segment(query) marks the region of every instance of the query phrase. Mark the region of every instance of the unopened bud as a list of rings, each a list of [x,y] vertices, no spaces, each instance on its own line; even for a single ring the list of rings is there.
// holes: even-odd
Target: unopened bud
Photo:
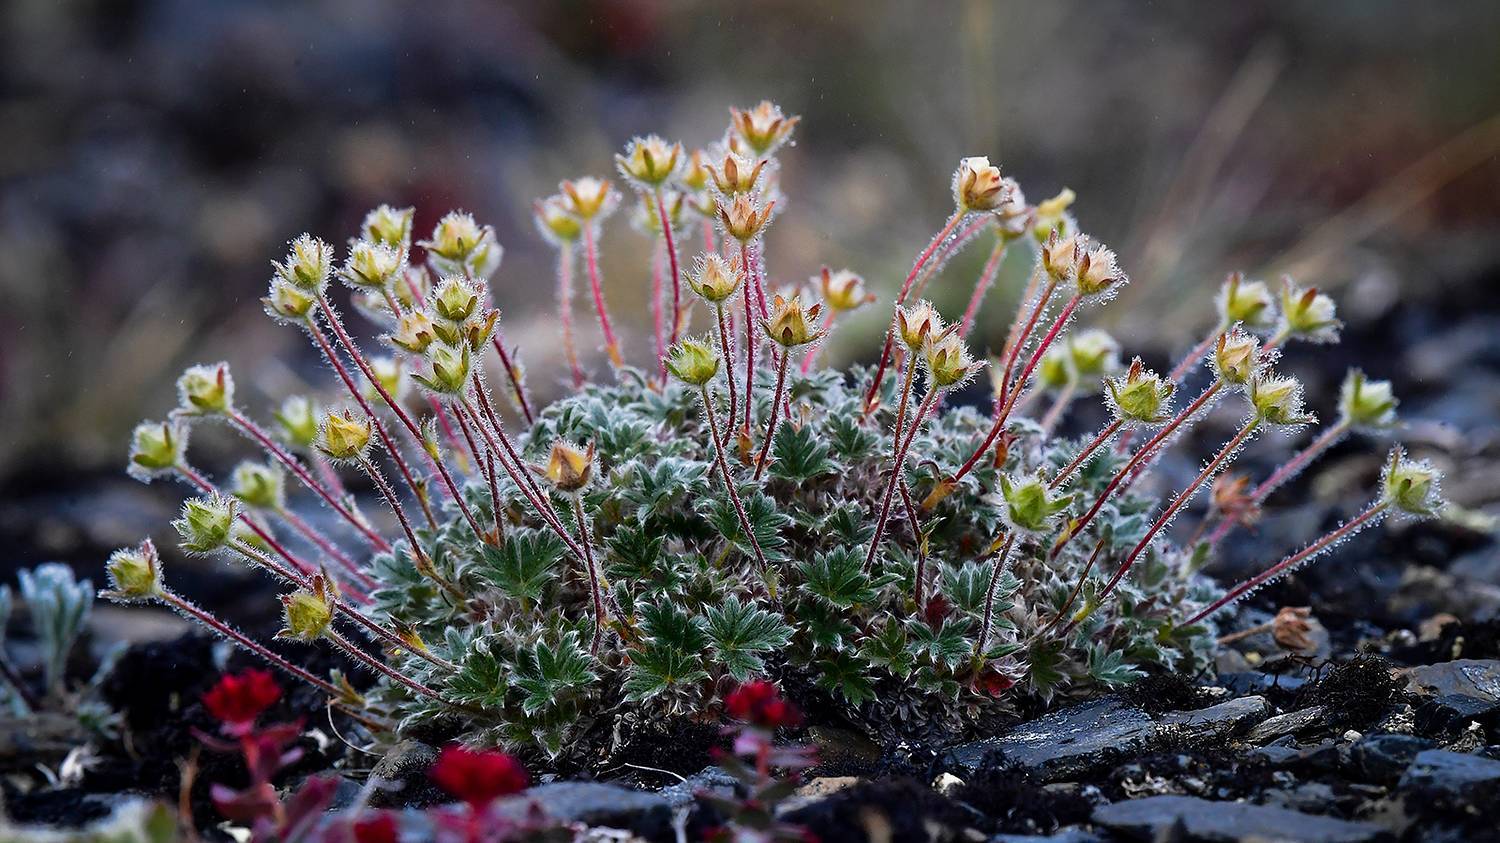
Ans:
[[[927,342],[923,349],[923,360],[933,387],[944,389],[961,386],[981,370],[986,364],[982,361],[975,361],[962,339],[951,328]]]
[[[559,490],[565,492],[576,492],[584,488],[591,480],[594,468],[595,446],[591,442],[585,450],[563,440],[558,440],[551,446],[547,464],[543,472],[546,479]]]
[[[482,280],[490,278],[499,267],[503,256],[503,251],[491,227],[479,225],[470,214],[456,211],[445,215],[435,227],[430,239],[419,243],[427,250],[430,262],[441,275],[467,277]]]
[[[1107,396],[1113,410],[1123,420],[1137,424],[1153,424],[1165,420],[1174,387],[1172,383],[1146,369],[1139,358],[1135,358],[1124,376],[1106,380]]]
[[[913,352],[919,352],[930,338],[940,335],[945,329],[945,325],[941,317],[930,302],[923,300],[910,307],[897,306],[894,321],[898,338]]]
[[[250,461],[243,461],[237,465],[232,474],[231,495],[252,508],[280,511],[284,504],[284,473],[278,468],[269,464]]]
[[[273,262],[276,276],[290,285],[315,295],[321,294],[326,287],[332,270],[333,247],[320,239],[304,234],[291,242],[289,254],[283,262]]]
[[[742,273],[730,262],[717,254],[708,254],[697,257],[692,272],[686,277],[690,289],[710,303],[716,304],[726,301],[737,290],[743,279]]]
[[[237,502],[232,498],[215,494],[209,496],[192,498],[185,501],[179,518],[172,522],[181,539],[180,546],[190,552],[204,554],[210,553],[224,546],[229,539],[238,513]]]
[[[1318,343],[1337,341],[1342,324],[1335,316],[1336,306],[1332,299],[1315,288],[1302,289],[1288,277],[1284,277],[1281,295],[1282,317],[1282,330],[1291,336]]]
[[[1074,499],[1072,494],[1057,497],[1053,497],[1045,481],[1035,476],[1014,479],[1002,474],[999,479],[1003,504],[1003,513],[1006,523],[1018,532],[1032,534],[1046,533],[1051,530],[1057,515],[1067,509]]]
[[[422,355],[435,339],[434,326],[430,318],[423,311],[408,311],[399,318],[395,330],[386,337],[392,345],[414,354]]]
[[[124,548],[114,551],[106,562],[106,573],[111,586],[110,590],[102,592],[102,596],[120,602],[148,601],[163,594],[162,575],[158,553],[149,538],[136,548]]]
[[[1345,424],[1368,430],[1385,430],[1394,426],[1397,420],[1396,409],[1398,402],[1394,395],[1390,381],[1369,381],[1361,370],[1351,368],[1341,386],[1339,405],[1341,416]]]
[[[369,416],[357,416],[350,410],[341,414],[330,412],[326,414],[320,428],[317,443],[319,450],[332,459],[339,461],[364,461],[374,432]]]
[[[306,396],[293,395],[284,400],[281,406],[273,415],[281,430],[283,436],[289,443],[298,448],[305,449],[313,445],[318,436],[319,418],[320,411],[317,402]]]
[[[863,278],[857,274],[847,269],[833,271],[823,266],[818,280],[824,300],[833,311],[840,312],[851,312],[875,301],[876,297],[874,293],[868,291]]]
[[[1429,462],[1408,459],[1399,445],[1392,451],[1382,478],[1382,500],[1406,514],[1421,517],[1435,516],[1441,509],[1443,504],[1440,493],[1441,474]]]
[[[788,140],[800,117],[784,115],[781,109],[769,101],[763,101],[753,108],[744,110],[731,108],[731,131],[733,136],[744,143],[758,158],[770,155]]]
[[[684,338],[670,350],[666,365],[671,374],[691,386],[702,386],[710,382],[718,373],[721,363],[721,358],[707,338],[702,339]]]
[[[295,286],[277,277],[271,281],[268,295],[262,298],[263,307],[266,313],[274,319],[287,323],[302,324],[306,322],[317,300],[314,293]]]
[[[1221,325],[1226,328],[1240,323],[1250,330],[1260,330],[1269,328],[1275,324],[1277,315],[1274,297],[1265,283],[1260,281],[1245,281],[1239,273],[1232,273],[1224,283],[1215,301]]]
[[[234,385],[227,363],[191,366],[177,380],[180,412],[192,415],[213,415],[223,413],[231,409],[233,403]]]
[[[969,157],[961,160],[952,178],[952,190],[955,203],[960,211],[986,211],[996,209],[1005,199],[1005,182],[998,167],[992,165],[987,157]]]
[[[299,589],[281,597],[283,608],[284,628],[276,634],[278,638],[309,642],[317,641],[328,632],[333,619],[335,593],[320,574],[314,578],[314,590]]]
[[[681,164],[683,149],[680,143],[669,143],[658,135],[653,134],[643,138],[637,136],[626,145],[625,155],[616,155],[617,168],[626,179],[643,188],[656,188],[673,177]]]
[[[436,343],[429,348],[427,358],[431,373],[429,377],[416,372],[412,375],[415,380],[434,392],[446,395],[456,395],[462,393],[468,386],[472,372],[472,359],[470,350],[467,344],[461,344],[455,347],[447,344]]]
[[[1239,385],[1249,382],[1260,370],[1259,350],[1260,344],[1258,339],[1236,327],[1219,336],[1213,358],[1213,366],[1218,378],[1226,384]]]
[[[584,177],[571,181],[563,181],[560,185],[561,194],[567,199],[567,210],[586,223],[597,218],[602,218],[612,212],[617,205],[617,194],[612,193],[611,185],[608,181],[592,177]]]
[[[397,209],[383,204],[367,213],[360,228],[364,238],[374,243],[386,246],[398,251],[405,251],[409,246],[415,209],[411,207]]]
[[[1316,420],[1313,415],[1305,411],[1302,398],[1303,386],[1297,379],[1269,374],[1254,376],[1246,387],[1247,396],[1257,419],[1273,425],[1298,425],[1310,423]]]
[[[767,162],[766,158],[755,162],[727,151],[717,168],[710,167],[709,171],[715,186],[720,194],[731,197],[740,194],[748,194],[754,192],[756,184]]]
[[[746,194],[736,195],[727,205],[723,200],[717,203],[718,218],[727,234],[742,243],[746,243],[758,236],[770,221],[775,204],[774,200],[766,204],[763,209],[759,207],[757,202]]]
[[[476,312],[480,303],[480,293],[474,286],[457,276],[445,277],[432,297],[433,309],[437,315],[446,320],[457,323],[463,322]]]
[[[536,201],[533,206],[533,214],[538,230],[549,243],[560,248],[568,246],[577,240],[582,230],[582,221],[569,210],[568,200],[565,196],[558,194]]]
[[[375,290],[385,289],[398,278],[403,264],[403,254],[395,247],[362,240],[354,243],[341,275],[350,286],[356,289]]]
[[[128,472],[137,479],[147,481],[158,475],[171,472],[182,464],[188,440],[188,427],[175,420],[158,422],[143,422],[135,427],[132,434]]]
[[[774,296],[769,318],[761,323],[768,337],[785,348],[790,349],[814,342],[823,336],[818,321],[822,308],[822,304],[815,304],[808,308],[802,306],[799,296],[793,295],[789,300],[778,294]]]

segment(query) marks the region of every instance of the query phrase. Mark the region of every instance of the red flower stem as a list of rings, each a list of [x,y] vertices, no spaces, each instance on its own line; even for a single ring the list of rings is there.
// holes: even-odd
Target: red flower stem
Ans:
[[[535,421],[524,387],[522,379],[522,373],[505,347],[502,330],[498,326],[490,341],[497,353],[511,385],[517,404],[528,426]]]
[[[426,697],[447,705],[453,705],[433,689],[408,677],[356,646],[336,630],[330,628],[324,633],[327,639],[347,655],[371,669]]]
[[[914,575],[914,597],[917,610],[921,610],[924,595],[927,561],[927,548],[922,536],[917,512],[914,506],[906,479],[901,477],[897,487],[907,517],[910,524],[918,554],[917,566]]]
[[[726,316],[726,309],[723,302],[716,302],[715,306],[717,319],[718,333],[724,365],[725,376],[728,386],[728,408],[729,416],[727,428],[733,431],[735,423],[735,415],[737,411],[737,395],[736,378],[734,370],[733,342],[733,332]]]
[[[619,369],[623,364],[618,342],[611,325],[603,296],[598,263],[595,224],[588,221],[583,228],[583,236],[587,273],[608,356],[613,366]]]
[[[758,347],[753,313],[752,288],[752,272],[748,244],[740,243],[740,255],[742,268],[745,304],[745,333],[746,341],[745,396],[742,429],[747,435],[753,422],[753,406],[754,376]]]
[[[964,216],[964,210],[957,210],[932,239],[924,250],[919,254],[905,280],[894,302],[896,306],[904,305],[918,275],[940,244],[945,241]],[[892,323],[887,329],[880,361],[871,384],[866,393],[864,414],[867,418],[875,407],[877,398],[885,373],[891,362],[895,337],[895,327]]]
[[[495,520],[497,536],[499,531],[500,505],[500,497],[496,480],[493,470],[492,454],[488,451],[481,452],[466,419],[465,413],[460,407],[455,416],[471,452],[476,455],[476,469],[487,466],[486,481],[489,488]],[[479,420],[475,419],[475,427],[481,427]]]
[[[585,376],[579,362],[572,313],[573,259],[573,247],[571,243],[563,243],[558,249],[557,274],[557,294],[564,353],[568,363],[574,390],[581,388],[586,380]]]
[[[529,471],[503,426],[484,390],[475,388],[475,392],[489,425],[515,469],[513,477],[518,485],[524,484],[540,504],[539,511],[545,518],[550,517],[551,522],[564,534],[562,518],[552,503],[550,495],[542,489],[533,472]],[[486,436],[486,441],[493,449],[495,441]]]
[[[666,380],[666,347],[664,343],[663,280],[663,246],[660,240],[653,242],[651,258],[651,301],[653,346],[658,367],[658,375],[663,384]]]
[[[777,377],[765,439],[756,460],[753,479],[759,481],[767,464],[767,459],[777,425],[784,391],[786,375],[791,349],[783,347],[780,352]]]
[[[314,451],[309,454],[310,461],[325,485],[337,498],[349,498],[348,493],[337,473],[329,464],[327,460]]]
[[[758,568],[763,577],[767,574],[768,564],[747,516],[734,484],[725,455],[724,443],[721,439],[710,395],[706,386],[702,386],[700,391],[716,459],[727,494],[734,509],[741,529],[745,534],[752,547]]]
[[[657,187],[655,191],[655,199],[669,265],[672,295],[672,324],[668,346],[676,345],[682,324],[681,303],[681,280],[678,255],[674,235],[669,221],[661,188]],[[663,381],[666,373],[663,369]]]
[[[713,222],[709,219],[705,218],[700,225],[704,247],[704,251],[709,254],[716,254],[718,250],[715,245],[715,238]]]
[[[898,430],[896,449],[893,462],[892,473],[885,486],[880,514],[876,522],[876,528],[865,562],[865,570],[870,569],[881,543],[890,512],[894,489],[904,468],[906,456],[927,411],[941,391],[929,386],[926,394],[913,415],[910,433],[902,442]],[[915,367],[915,361],[910,361],[907,367]],[[909,393],[909,385],[905,391]]]
[[[1063,415],[1071,404],[1076,394],[1077,384],[1071,380],[1062,389],[1054,400],[1052,405],[1044,415],[1041,421],[1042,436],[1049,438],[1052,436]]]
[[[1034,633],[1032,640],[1040,637],[1048,631],[1070,611],[1100,555],[1105,543],[1105,539],[1102,535],[1097,541],[1083,570],[1064,604],[1050,621]]]
[[[357,517],[328,491],[294,456],[271,437],[251,419],[230,408],[225,414],[228,421],[256,442],[351,525],[378,551],[389,551],[389,545],[384,538]]]
[[[982,659],[993,622],[993,612],[995,591],[1002,572],[1008,560],[1015,538],[1015,532],[1008,535],[992,570],[986,590],[985,607],[980,634],[975,646],[975,655]]]
[[[758,309],[761,319],[769,319],[769,314],[763,285],[764,275],[764,256],[760,248],[750,248],[751,258],[750,262],[751,270],[750,278],[753,282]]]
[[[388,506],[395,515],[407,538],[412,555],[416,561],[418,572],[428,577],[458,600],[461,606],[467,597],[434,569],[431,560],[419,542],[411,522],[394,490],[384,478],[374,463],[367,457],[359,457],[359,464],[366,474],[377,487]]]
[[[291,553],[268,532],[242,511],[238,517],[241,523],[245,524],[254,534],[269,546],[290,565],[304,576],[309,576],[316,571],[315,567]],[[212,495],[222,494],[214,484],[186,464],[177,465],[177,471],[193,485],[205,493]]]
[[[1328,428],[1316,439],[1281,466],[1251,491],[1249,501],[1252,506],[1261,504],[1274,491],[1299,473],[1322,453],[1342,439],[1349,429],[1348,420],[1341,420]],[[1239,524],[1235,519],[1221,519],[1208,539],[1209,547],[1216,547],[1219,542]]]
[[[810,371],[814,361],[826,342],[828,336],[830,335],[839,311],[830,309],[828,315],[823,324],[823,339],[810,347],[804,354],[804,358],[800,368],[800,373],[805,377]]]
[[[987,293],[995,280],[1007,249],[1008,241],[1003,236],[997,237],[997,241],[978,278],[968,304],[962,317],[958,333],[959,337],[966,337],[975,322],[979,310]]]
[[[1225,329],[1221,327],[1211,332],[1180,360],[1174,367],[1168,375],[1168,381],[1173,384],[1180,384],[1189,372],[1200,362],[1223,333]]]
[[[994,218],[990,215],[983,215],[978,219],[961,229],[953,236],[947,239],[926,266],[907,298],[920,298],[931,281],[943,266],[975,236],[991,225]]]
[[[882,503],[880,513],[864,565],[867,570],[874,560],[883,531],[883,524],[889,514],[892,485],[900,474],[900,462],[902,435],[916,371],[916,361],[913,355],[907,355],[904,366],[898,361],[896,365],[903,367],[896,415],[892,436],[892,459],[894,465],[891,478],[882,493]]]
[[[603,629],[606,622],[606,612],[601,594],[599,578],[592,552],[586,516],[582,502],[582,495],[574,493],[573,498],[575,516],[585,554],[586,568],[595,616],[595,625],[590,648],[591,654],[597,654],[602,638]]]
[[[338,563],[341,568],[362,588],[367,591],[375,589],[378,584],[362,570],[358,564],[340,549],[328,538],[290,509],[284,506],[276,513],[299,533]]]
[[[344,692],[325,680],[292,663],[280,655],[240,632],[202,608],[173,592],[164,590],[158,597],[166,605],[196,620],[215,633],[276,667],[316,688],[331,697],[341,699],[345,697]]]
[[[1123,419],[1117,418],[1104,427],[1069,464],[1067,464],[1049,484],[1049,489],[1059,488],[1074,472],[1088,461],[1123,425]]]
[[[1301,550],[1285,558],[1261,573],[1238,584],[1223,596],[1178,626],[1190,626],[1204,619],[1238,599],[1243,595],[1321,552],[1362,528],[1365,524],[1383,514],[1390,507],[1387,501],[1381,500],[1374,503],[1358,515]]]

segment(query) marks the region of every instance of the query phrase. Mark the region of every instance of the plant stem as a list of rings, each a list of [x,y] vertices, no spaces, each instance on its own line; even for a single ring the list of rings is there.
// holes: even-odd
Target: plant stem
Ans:
[[[366,457],[361,457],[358,463],[376,486],[399,522],[407,538],[411,552],[417,563],[418,572],[429,578],[456,599],[459,605],[463,605],[467,598],[456,586],[436,571],[430,558],[420,544],[410,521],[394,490],[384,478],[373,462]]]
[[[349,656],[373,670],[424,696],[447,705],[453,705],[433,689],[415,680],[408,677],[356,646],[336,630],[329,628],[325,633],[325,637],[339,649]]]
[[[663,263],[664,259],[662,242],[658,240],[653,243],[651,258],[651,302],[653,346],[657,363],[660,382],[664,384],[667,378],[666,363],[666,348],[664,336],[663,290]]]
[[[904,468],[906,457],[927,412],[940,394],[941,390],[929,386],[924,397],[913,414],[909,432],[903,441],[899,441],[892,470],[892,475],[885,488],[881,511],[865,562],[866,571],[872,565],[884,534],[884,529],[888,520],[893,497],[892,492]]]
[[[272,665],[309,684],[333,698],[341,699],[345,696],[344,692],[325,680],[318,677],[298,666],[256,641],[244,635],[202,608],[170,591],[164,589],[157,597],[166,605],[196,620],[215,633],[261,658]]]
[[[607,353],[612,365],[616,368],[623,366],[619,345],[610,322],[602,292],[596,240],[596,223],[586,222],[583,227],[583,236],[586,264],[591,290],[604,339]]]
[[[1258,506],[1273,492],[1298,474],[1325,451],[1341,440],[1351,427],[1345,418],[1340,421],[1326,429],[1320,436],[1277,469],[1250,492],[1249,501],[1252,506]],[[1215,547],[1221,539],[1237,526],[1235,519],[1222,519],[1207,539],[1211,547]]]
[[[986,214],[958,230],[946,240],[926,265],[908,295],[908,300],[921,297],[931,281],[942,268],[973,238],[992,224],[993,216]]]
[[[728,410],[729,414],[727,429],[733,430],[735,425],[735,416],[737,409],[737,393],[732,342],[732,331],[729,326],[723,302],[715,302],[717,327],[724,364],[724,370],[728,388]]]
[[[276,512],[286,523],[338,563],[341,569],[350,576],[365,590],[373,590],[378,584],[363,571],[355,561],[341,550],[328,538],[287,507],[283,506]]]
[[[237,519],[269,546],[290,565],[304,576],[311,576],[316,569],[310,564],[293,554],[264,529],[245,513],[240,512]],[[212,495],[222,494],[217,486],[186,464],[181,464],[176,467],[177,472],[192,485],[205,493]]]
[[[1177,363],[1168,375],[1168,381],[1173,384],[1180,384],[1189,372],[1200,362],[1217,341],[1227,328],[1220,326],[1210,333],[1201,341],[1183,358]]]
[[[745,534],[752,547],[759,570],[763,577],[768,574],[768,565],[757,538],[747,516],[734,484],[725,455],[724,443],[721,439],[713,408],[713,403],[708,389],[706,385],[699,388],[719,470],[731,503],[734,509],[741,529]]]
[[[502,331],[498,326],[495,333],[491,338],[491,343],[497,353],[509,379],[519,409],[528,425],[534,423],[534,417],[524,389],[522,373],[504,346]]]
[[[1123,419],[1116,418],[1104,427],[1083,449],[1076,458],[1069,462],[1049,484],[1049,489],[1058,489],[1079,468],[1087,462],[1123,425]]]
[[[1071,404],[1077,392],[1077,383],[1071,378],[1064,386],[1053,402],[1041,421],[1042,435],[1048,438],[1052,436],[1063,415]]]
[[[758,354],[757,337],[753,312],[751,277],[752,270],[749,255],[748,244],[741,242],[740,247],[740,256],[743,273],[745,277],[742,282],[745,301],[746,366],[745,373],[745,397],[742,428],[747,435],[753,422],[753,400],[755,365]]]
[[[928,560],[926,543],[921,531],[917,512],[912,501],[909,488],[904,477],[901,477],[897,489],[902,501],[903,507],[910,524],[918,554],[917,566],[914,575],[914,597],[917,608],[921,609],[925,590],[926,570]]]
[[[581,388],[585,382],[585,377],[579,362],[572,314],[573,256],[573,247],[571,243],[563,243],[559,248],[557,266],[557,292],[559,312],[565,356],[569,366],[574,390]]]
[[[991,572],[986,591],[985,602],[985,608],[979,637],[976,643],[975,655],[982,658],[985,651],[985,646],[992,627],[995,591],[1001,574],[1008,560],[1015,538],[1013,531],[1007,538]]]
[[[828,315],[823,324],[823,338],[809,348],[804,354],[804,358],[799,371],[805,377],[810,371],[816,358],[830,335],[839,311],[830,309]]]
[[[1004,236],[997,236],[997,241],[978,278],[968,304],[962,317],[958,333],[960,337],[966,337],[975,322],[978,312],[987,293],[994,281],[1007,249],[1008,242]]]
[[[1033,639],[1041,636],[1049,630],[1068,613],[1081,591],[1100,555],[1105,543],[1105,539],[1102,535],[1097,541],[1083,570],[1064,604],[1053,618],[1033,635]]]
[[[662,189],[658,186],[655,190],[655,199],[669,265],[672,295],[672,323],[668,347],[675,346],[678,340],[682,323],[681,304],[681,280],[678,256],[675,240],[666,209]],[[663,380],[665,380],[665,371],[663,371]]]
[[[462,408],[458,407],[454,414],[471,453],[475,455],[475,463],[476,469],[481,469],[483,462],[491,455],[488,450],[481,452]],[[486,476],[492,503],[492,508],[495,514],[496,530],[496,536],[498,540],[500,497],[492,470]],[[474,427],[482,427],[480,420],[474,419]]]
[[[791,349],[783,347],[779,356],[778,372],[765,439],[756,460],[753,479],[759,481],[767,464],[767,459],[778,421],[784,390],[786,375]]]
[[[581,494],[574,493],[573,497],[574,511],[585,555],[585,563],[595,615],[596,622],[590,649],[591,654],[597,654],[602,638],[602,634],[606,621],[606,612],[601,594],[599,578],[592,552],[586,516],[583,507]]]
[[[902,435],[910,397],[913,387],[917,362],[914,354],[908,354],[904,367],[892,440],[892,473],[883,491],[881,506],[869,549],[864,564],[866,571],[870,568],[878,551],[883,534],[885,523],[889,516],[893,490],[901,474],[903,453],[902,446],[903,439]]]

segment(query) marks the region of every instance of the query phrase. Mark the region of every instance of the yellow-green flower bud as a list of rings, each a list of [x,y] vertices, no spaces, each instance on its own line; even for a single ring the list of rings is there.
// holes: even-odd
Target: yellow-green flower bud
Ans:
[[[762,101],[752,109],[731,108],[730,138],[744,143],[756,157],[767,157],[788,140],[793,130],[800,120],[800,116],[786,116],[779,107],[769,101]]]
[[[708,161],[707,154],[702,150],[694,150],[689,156],[679,177],[679,183],[687,190],[694,193],[704,192],[708,187],[712,176],[712,166]]]
[[[1098,298],[1114,294],[1128,282],[1128,277],[1119,269],[1115,252],[1104,246],[1085,239],[1079,244],[1076,267],[1073,276],[1078,295],[1085,298]]]
[[[193,415],[212,415],[227,412],[233,405],[234,385],[227,362],[211,365],[196,365],[188,368],[177,380],[180,412]]]
[[[137,548],[124,548],[114,551],[106,562],[106,571],[111,587],[101,595],[119,602],[149,601],[163,594],[162,573],[157,552],[151,539],[147,539]]]
[[[300,589],[280,597],[283,605],[284,628],[276,634],[278,638],[309,642],[322,638],[328,631],[333,619],[334,609],[332,589],[320,575],[314,578],[314,591]]]
[[[1144,368],[1140,358],[1135,358],[1124,376],[1106,380],[1107,396],[1111,408],[1117,417],[1127,422],[1141,425],[1154,424],[1165,420],[1175,387],[1172,383]]]
[[[1051,530],[1057,515],[1067,509],[1075,496],[1071,494],[1053,498],[1045,481],[1037,477],[1026,477],[1014,480],[1002,474],[999,479],[1003,504],[1002,511],[1005,522],[1017,532],[1031,534],[1045,533]]]
[[[594,467],[595,447],[592,441],[585,450],[563,440],[557,440],[551,447],[547,464],[543,472],[546,479],[558,490],[571,493],[583,489],[591,480]]]
[[[276,276],[290,285],[316,295],[325,289],[332,271],[333,247],[320,239],[304,234],[291,241],[289,254],[283,262],[272,262]]]
[[[986,211],[996,209],[1005,199],[1005,182],[998,167],[992,165],[987,157],[968,157],[961,160],[952,178],[952,192],[956,206],[961,211]]]
[[[709,166],[709,172],[719,193],[725,196],[752,193],[768,160],[762,159],[753,163],[749,160],[731,152],[726,152],[717,169]]]
[[[533,204],[533,216],[539,232],[553,246],[561,248],[568,246],[578,239],[582,231],[582,221],[569,210],[567,197],[560,195],[553,195],[537,201]]]
[[[725,301],[733,295],[743,280],[743,274],[729,261],[717,254],[707,254],[697,257],[692,271],[687,278],[687,283],[692,291],[710,303],[717,304]]]
[[[454,346],[437,342],[429,348],[427,357],[431,372],[427,377],[419,373],[414,373],[412,377],[433,392],[446,395],[455,395],[463,392],[468,386],[472,372],[472,359],[470,349],[466,343]]]
[[[929,339],[944,333],[945,325],[941,317],[930,302],[923,300],[910,307],[897,306],[894,321],[897,336],[913,353],[921,351]]]
[[[480,303],[480,293],[475,287],[456,276],[448,276],[442,281],[432,298],[433,309],[440,318],[456,323],[463,322],[476,312]]]
[[[1069,338],[1064,344],[1056,345],[1044,355],[1041,365],[1041,380],[1045,387],[1056,388],[1068,385],[1095,387],[1105,378],[1115,373],[1120,367],[1119,358],[1120,345],[1107,332],[1096,329],[1089,329]]]
[[[1234,328],[1219,337],[1213,358],[1213,367],[1219,379],[1229,385],[1242,385],[1249,382],[1260,370],[1261,366],[1259,358],[1260,343],[1258,339],[1238,328]]]
[[[840,312],[851,312],[876,301],[875,294],[867,290],[864,279],[857,274],[847,269],[833,271],[824,266],[818,278],[819,284],[824,300],[833,311]]]
[[[669,143],[657,135],[653,134],[644,138],[638,137],[631,140],[626,147],[625,154],[616,156],[617,168],[626,179],[642,187],[655,188],[673,177],[681,164],[683,149],[680,143]]]
[[[1397,420],[1396,409],[1398,402],[1394,396],[1391,382],[1368,380],[1362,370],[1350,369],[1341,387],[1339,404],[1340,414],[1345,424],[1368,430],[1385,430],[1394,426]]]
[[[285,399],[279,409],[272,414],[286,440],[295,447],[302,449],[311,448],[318,436],[320,410],[317,402],[306,396],[294,395]]]
[[[818,323],[822,308],[822,304],[815,304],[808,308],[803,307],[797,294],[788,299],[778,294],[773,297],[769,319],[762,320],[762,327],[770,339],[785,348],[791,349],[817,341],[824,335]]]
[[[475,315],[461,324],[459,333],[462,342],[466,344],[471,351],[479,352],[490,339],[494,332],[500,313],[497,309],[491,309]]]
[[[721,363],[721,358],[707,338],[702,339],[684,338],[670,350],[666,365],[669,372],[690,386],[702,386],[710,382],[718,373]]]
[[[237,465],[232,474],[231,491],[232,495],[249,507],[277,511],[282,509],[285,501],[283,472],[274,465],[250,461],[243,461]]]
[[[266,313],[274,319],[286,323],[301,324],[306,322],[317,300],[316,295],[286,282],[280,278],[272,279],[267,297],[262,298],[263,307]]]
[[[405,251],[409,246],[415,209],[411,207],[396,209],[388,205],[383,204],[367,213],[361,225],[362,236],[367,240],[400,251]]]
[[[370,418],[366,416],[357,416],[351,411],[345,411],[342,415],[331,412],[326,414],[319,431],[317,446],[326,456],[338,461],[360,461],[364,459],[371,442],[373,430]]]
[[[147,481],[160,474],[169,473],[182,463],[188,440],[188,427],[174,420],[159,422],[143,422],[133,429],[129,459],[129,473],[138,480]]]
[[[618,202],[617,194],[612,192],[610,182],[594,177],[583,177],[578,179],[560,182],[560,191],[567,201],[567,210],[586,223],[597,218],[603,218],[614,210]]]
[[[397,248],[364,240],[353,243],[341,275],[351,287],[358,289],[379,290],[387,287],[399,277],[403,264],[403,255]]]
[[[1267,423],[1277,425],[1298,425],[1310,423],[1316,420],[1314,416],[1304,410],[1302,400],[1303,385],[1295,378],[1266,374],[1253,377],[1246,387],[1246,393],[1256,418]]]
[[[930,341],[923,347],[923,361],[933,386],[944,389],[960,386],[980,371],[986,364],[982,361],[975,361],[962,339],[951,328]]]
[[[1342,323],[1335,317],[1336,307],[1332,299],[1315,288],[1302,289],[1288,277],[1284,277],[1281,295],[1282,317],[1282,330],[1288,334],[1308,341],[1320,343],[1337,341]]]
[[[1236,324],[1241,324],[1251,330],[1261,330],[1271,328],[1276,322],[1277,314],[1274,298],[1266,284],[1260,281],[1245,281],[1240,273],[1232,273],[1225,282],[1215,300],[1221,326],[1227,328]]]
[[[184,503],[180,517],[172,522],[181,539],[180,546],[189,552],[207,554],[223,547],[229,539],[238,513],[238,507],[235,499],[215,494],[205,497],[190,498]]]
[[[1033,235],[1039,243],[1046,243],[1054,233],[1065,235],[1073,231],[1075,226],[1068,210],[1076,199],[1076,194],[1070,189],[1064,188],[1056,196],[1042,201],[1037,205],[1033,229]]]
[[[504,253],[491,227],[479,225],[470,214],[456,211],[445,215],[435,227],[430,239],[419,243],[427,250],[429,259],[435,269],[443,276],[465,276],[486,281],[499,267]]]
[[[1440,493],[1441,474],[1428,462],[1407,459],[1399,446],[1393,449],[1382,478],[1382,500],[1402,512],[1419,517],[1429,517],[1437,514],[1443,505]]]
[[[387,340],[393,345],[411,353],[419,355],[423,354],[435,339],[434,325],[430,318],[422,311],[407,311],[398,320],[395,330],[387,336]]]

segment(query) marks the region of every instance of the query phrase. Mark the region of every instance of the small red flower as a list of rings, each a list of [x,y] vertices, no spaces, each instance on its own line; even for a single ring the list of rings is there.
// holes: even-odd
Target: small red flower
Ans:
[[[355,843],[398,843],[400,835],[397,823],[394,816],[387,812],[381,811],[355,821],[351,827]]]
[[[210,713],[230,730],[244,731],[268,708],[281,698],[282,690],[271,673],[260,669],[251,668],[236,674],[225,674],[214,687],[203,696],[203,703]]]
[[[800,713],[793,705],[782,698],[779,689],[771,682],[760,680],[740,685],[725,698],[725,707],[730,716],[761,728],[773,730],[778,728],[795,726],[802,721]]]
[[[457,744],[443,748],[430,773],[432,780],[446,792],[473,807],[481,807],[499,797],[516,793],[526,789],[529,775],[520,761],[505,753],[493,750],[473,750]]]

